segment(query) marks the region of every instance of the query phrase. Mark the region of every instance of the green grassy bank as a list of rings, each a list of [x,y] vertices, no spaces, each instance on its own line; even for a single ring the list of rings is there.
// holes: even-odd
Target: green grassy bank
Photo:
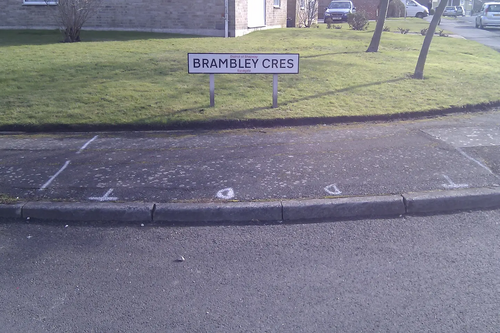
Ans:
[[[423,39],[419,32],[428,25],[424,20],[388,20],[392,32],[384,32],[379,53],[365,53],[376,25],[372,22],[368,31],[352,31],[345,25],[340,29],[326,29],[326,25],[308,29],[279,29],[255,32],[242,37],[225,39],[149,33],[83,31],[81,43],[66,44],[57,42],[62,38],[57,31],[0,31],[0,128],[43,128],[47,126],[108,126],[132,125],[157,127],[203,121],[385,115],[445,109],[500,101],[497,82],[500,75],[500,53],[474,42],[451,37],[434,37],[425,68],[425,80],[411,80]],[[300,54],[300,75],[279,75],[279,108],[272,109],[272,75],[215,75],[216,96],[214,109],[209,107],[209,75],[188,75],[187,70],[187,52],[287,52]],[[397,27],[410,28],[410,34],[398,34]]]

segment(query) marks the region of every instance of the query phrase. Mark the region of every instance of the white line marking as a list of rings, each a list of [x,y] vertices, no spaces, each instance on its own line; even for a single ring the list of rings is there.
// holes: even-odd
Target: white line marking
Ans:
[[[99,197],[91,197],[87,198],[90,200],[105,201],[114,201],[119,199],[116,197],[110,197],[108,196],[112,193],[113,189],[111,188],[103,195],[105,196]]]
[[[457,147],[455,147],[458,152],[468,159],[474,162],[486,170],[495,177],[500,179],[500,176],[495,174],[492,170],[483,164],[479,161],[473,158]]]
[[[470,185],[466,184],[455,184],[448,176],[443,174],[443,175],[445,178],[449,183],[450,184],[443,184],[443,187],[448,188],[466,188]]]
[[[332,195],[338,195],[342,193],[337,187],[336,184],[331,184],[324,188],[324,190],[328,193]],[[333,186],[333,192],[331,189]]]
[[[98,137],[98,135],[95,136],[82,146],[78,152],[75,154],[80,154],[86,147]]]
[[[234,190],[231,188],[226,188],[217,192],[216,197],[222,199],[226,199],[226,200],[234,198]]]
[[[43,190],[50,185],[50,184],[65,168],[69,165],[70,161],[68,161],[70,160],[66,161],[63,167],[47,181],[39,190]]]

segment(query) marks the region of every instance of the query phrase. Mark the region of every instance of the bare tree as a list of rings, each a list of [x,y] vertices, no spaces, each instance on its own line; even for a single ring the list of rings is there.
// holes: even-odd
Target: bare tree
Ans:
[[[316,21],[318,9],[318,0],[302,0],[304,1],[300,1],[300,8],[298,14],[299,23],[299,27],[310,27]]]
[[[58,25],[59,24],[64,35],[64,42],[80,42],[80,34],[82,27],[88,19],[97,13],[101,5],[103,0],[57,0],[57,4],[55,7],[55,19]],[[46,4],[53,3],[53,0],[45,0]]]
[[[434,34],[437,26],[441,19],[442,14],[447,4],[447,0],[441,0],[438,6],[432,19],[426,34],[424,40],[419,56],[413,77],[417,79],[423,79],[424,68],[429,48]]]
[[[366,52],[378,52],[379,45],[380,43],[381,37],[385,23],[386,16],[389,3],[389,0],[380,0],[378,17],[376,27],[369,46]]]

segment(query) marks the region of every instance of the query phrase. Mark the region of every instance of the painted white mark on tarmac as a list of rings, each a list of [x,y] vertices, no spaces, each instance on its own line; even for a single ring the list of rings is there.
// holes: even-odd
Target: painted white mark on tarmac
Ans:
[[[222,199],[226,199],[226,200],[234,198],[234,190],[231,188],[226,188],[217,192],[216,197]]]
[[[112,193],[113,189],[111,188],[103,195],[105,196],[99,197],[90,197],[87,199],[91,200],[95,200],[103,202],[104,201],[114,201],[119,199],[116,197],[110,197],[108,196]]]
[[[456,150],[465,157],[470,160],[474,162],[494,176],[500,179],[500,176],[496,174],[489,168],[483,164],[479,161],[473,158],[466,153],[461,149],[457,147],[456,146]]]
[[[340,195],[342,193],[335,184],[331,184],[324,188],[324,190],[328,193],[332,195]]]
[[[85,148],[99,136],[97,135],[95,136],[82,146],[80,149],[76,154],[80,154],[84,149],[87,149]]]
[[[446,180],[447,180],[449,184],[443,184],[443,187],[448,188],[466,188],[470,186],[467,184],[455,184],[447,175],[443,175]]]
[[[39,190],[43,190],[48,187],[55,178],[69,165],[70,161],[66,161],[63,167],[47,181]]]

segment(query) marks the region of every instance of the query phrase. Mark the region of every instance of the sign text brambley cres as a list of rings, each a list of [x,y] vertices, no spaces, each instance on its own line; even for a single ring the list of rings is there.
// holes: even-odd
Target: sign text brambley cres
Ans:
[[[191,74],[299,74],[299,54],[266,54],[254,53],[250,54],[232,53],[188,53],[188,73]]]

